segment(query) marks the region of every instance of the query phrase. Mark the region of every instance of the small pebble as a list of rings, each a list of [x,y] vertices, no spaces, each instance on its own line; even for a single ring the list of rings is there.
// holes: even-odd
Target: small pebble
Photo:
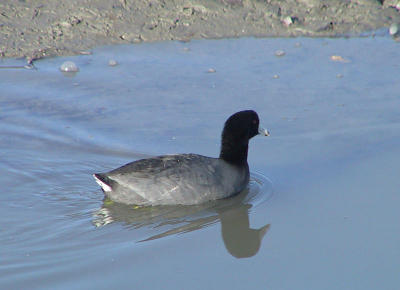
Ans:
[[[116,60],[112,59],[110,59],[108,63],[109,66],[117,66],[118,64],[118,62]]]
[[[292,17],[288,16],[284,18],[283,21],[283,23],[287,26],[291,26],[289,25],[293,24],[293,20]]]
[[[80,51],[79,53],[82,55],[92,55],[92,52],[90,51]]]
[[[339,78],[343,78],[343,75],[341,74],[337,74],[336,77]]]
[[[207,72],[210,73],[214,73],[217,71],[213,68],[209,68]]]
[[[279,75],[275,74],[276,75],[273,75],[274,80],[275,79],[279,79],[280,78]]]
[[[333,61],[346,63],[350,62],[350,61],[346,59],[341,56],[337,55],[333,55],[329,58]]]
[[[79,70],[78,66],[73,62],[71,61],[67,61],[63,63],[60,67],[60,71],[65,72],[78,72]]]
[[[277,50],[276,52],[275,50],[275,56],[280,57],[284,56],[286,54],[285,51],[281,50]]]
[[[392,36],[396,36],[399,32],[399,27],[397,26],[400,26],[396,23],[393,23],[389,28],[389,34]]]

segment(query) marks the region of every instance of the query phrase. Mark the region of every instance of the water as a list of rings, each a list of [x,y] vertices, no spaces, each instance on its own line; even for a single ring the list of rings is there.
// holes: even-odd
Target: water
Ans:
[[[0,289],[130,289],[136,287],[147,289],[396,289],[400,283],[400,228],[399,224],[400,120],[399,44],[384,36],[363,38],[337,39],[247,39],[161,43],[105,47],[94,50],[93,55],[37,60],[34,69],[16,69],[24,62],[17,60],[2,60],[0,72],[0,173],[2,222],[0,226]],[[232,112],[253,107],[258,113],[262,124],[272,132],[270,137],[257,137],[251,140],[249,158],[252,180],[247,191],[231,199],[194,207],[160,207],[140,209],[103,202],[103,195],[91,176],[93,172],[106,171],[136,159],[160,154],[180,152],[217,156],[222,123]],[[77,64],[80,72],[63,74],[58,69],[68,59]],[[350,62],[335,62],[329,58],[337,54]],[[286,51],[283,57],[275,57],[276,50]],[[115,60],[119,65],[109,66],[109,60]]]

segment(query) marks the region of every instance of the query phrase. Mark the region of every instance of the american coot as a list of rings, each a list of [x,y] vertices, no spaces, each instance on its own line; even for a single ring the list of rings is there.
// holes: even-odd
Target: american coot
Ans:
[[[249,139],[258,134],[268,136],[269,132],[259,127],[259,119],[257,113],[251,110],[234,113],[225,123],[222,134],[220,158],[213,158],[195,154],[185,154],[165,155],[152,158],[144,159],[129,163],[121,167],[106,173],[93,174],[96,181],[102,188],[106,196],[113,201],[121,203],[147,206],[148,205],[174,205],[178,204],[187,205],[199,204],[207,201],[229,197],[241,191],[249,184],[249,169],[247,161]]]

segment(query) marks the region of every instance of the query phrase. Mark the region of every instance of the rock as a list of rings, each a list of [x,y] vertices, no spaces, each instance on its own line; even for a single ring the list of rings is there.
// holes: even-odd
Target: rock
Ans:
[[[65,72],[78,72],[79,70],[78,66],[73,62],[71,61],[65,61],[60,67],[60,71]]]
[[[294,21],[293,21],[292,17],[288,16],[286,17],[281,21],[287,26],[288,26],[292,25]]]
[[[108,63],[109,66],[117,66],[118,64],[118,62],[116,60],[112,59],[110,59]]]
[[[399,32],[399,25],[396,23],[392,23],[390,27],[389,28],[389,34],[392,36],[398,36]]]

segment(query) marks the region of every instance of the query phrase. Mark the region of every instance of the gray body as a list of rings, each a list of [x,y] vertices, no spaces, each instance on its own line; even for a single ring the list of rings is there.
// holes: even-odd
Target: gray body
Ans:
[[[241,166],[231,164],[219,158],[214,158],[193,154],[180,154],[176,155],[167,155],[146,159],[136,161],[125,165],[119,168],[106,173],[96,174],[94,176],[96,180],[103,189],[107,197],[114,201],[127,204],[144,205],[172,205],[176,204],[189,205],[202,203],[211,200],[219,199],[228,197],[240,192],[246,187],[249,181],[249,168],[247,162]]]

